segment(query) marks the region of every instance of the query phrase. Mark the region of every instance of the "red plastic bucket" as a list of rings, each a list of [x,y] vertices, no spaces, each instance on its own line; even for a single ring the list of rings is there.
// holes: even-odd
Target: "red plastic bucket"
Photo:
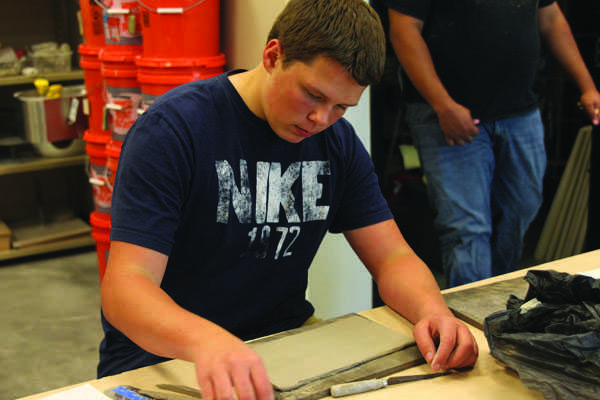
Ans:
[[[142,49],[142,40],[140,14],[140,9],[137,0],[95,0],[96,3],[103,8],[103,25],[104,29],[105,45],[109,47],[129,48],[133,50]]]
[[[90,223],[92,227],[92,236],[96,242],[96,246],[98,263],[98,267],[100,282],[103,279],[106,268],[109,255],[110,245],[110,228],[111,230],[110,214],[100,213],[96,211],[92,211],[90,215]]]
[[[98,133],[89,130],[84,133],[85,149],[89,159],[89,167],[88,171],[89,181],[92,187],[95,210],[102,213],[110,213],[112,196],[112,191],[108,184],[107,173],[107,158],[106,147],[110,137],[104,134]]]
[[[141,109],[144,110],[159,96],[171,89],[182,84],[197,80],[209,78],[224,73],[225,57],[222,53],[218,55],[213,57],[191,58],[152,58],[144,56],[136,58],[136,64],[138,67],[137,79],[140,85],[142,94],[142,100]]]
[[[143,54],[148,57],[196,57],[213,56],[219,54],[220,4],[219,0],[138,0],[141,7],[142,20]]]
[[[135,60],[139,53],[130,51],[123,51],[110,48],[103,48],[98,55],[101,62],[101,73],[104,83],[104,91],[105,109],[103,127],[108,126],[112,134],[113,139],[122,141],[126,134],[138,115],[137,111],[141,102],[141,91],[140,86],[137,80],[137,68],[135,64]]]
[[[111,191],[113,187],[117,169],[121,150],[122,145],[122,141],[116,141],[112,140],[106,145],[107,161],[107,178]]]
[[[80,0],[80,8],[82,29],[84,38],[85,45],[101,47],[105,44],[102,8],[97,4],[95,0]]]
[[[101,48],[82,44],[77,48],[80,55],[80,65],[83,70],[84,75],[84,79],[87,95],[87,107],[86,108],[89,121],[89,127],[92,132],[103,132],[104,93],[103,80],[101,73],[101,63],[98,57]],[[106,135],[111,134],[107,130]]]

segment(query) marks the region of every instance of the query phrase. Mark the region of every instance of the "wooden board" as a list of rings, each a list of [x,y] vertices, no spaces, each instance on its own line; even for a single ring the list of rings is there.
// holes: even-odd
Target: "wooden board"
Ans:
[[[458,318],[463,320],[476,327],[483,330],[484,318],[494,312],[506,310],[506,302],[511,294],[521,298],[525,297],[529,285],[522,277],[509,280],[503,281],[469,289],[444,294],[443,296],[448,306]]]
[[[87,235],[91,232],[91,227],[83,221],[77,218],[72,218],[67,220],[44,223],[33,222],[35,223],[16,224],[12,226],[13,234],[13,239],[12,246],[16,249],[28,247],[58,241],[69,238]]]
[[[592,125],[581,127],[578,133],[562,176],[535,250],[534,257],[537,261],[546,262],[578,254],[582,252],[587,226],[587,215],[590,179],[589,174],[591,155]]]
[[[247,343],[261,355],[278,398],[283,399],[299,399],[308,400],[327,396],[332,385],[356,380],[385,376],[398,371],[424,362],[416,346],[413,338],[390,329],[357,314],[350,314],[335,319],[285,332]]]
[[[11,231],[7,225],[1,220],[0,221],[0,251],[2,251],[10,249],[11,239]]]

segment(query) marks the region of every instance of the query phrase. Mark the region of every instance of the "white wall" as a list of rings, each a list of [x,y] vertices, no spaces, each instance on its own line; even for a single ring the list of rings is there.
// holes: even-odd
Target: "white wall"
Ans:
[[[337,235],[328,234],[325,239],[311,267],[309,275],[309,287],[307,296],[316,308],[316,316],[326,319],[352,312],[362,311],[372,307],[372,285],[370,276],[341,234]],[[287,0],[221,0],[221,48],[227,58],[227,69],[252,68],[260,62],[267,35],[272,23],[285,4]],[[346,113],[346,117],[353,125],[366,147],[370,149],[370,130],[369,93],[366,89],[358,106],[351,109]]]
[[[372,308],[372,281],[369,273],[350,247],[342,234],[327,234],[317,254],[309,272],[309,288],[307,296],[316,308],[315,316],[326,319],[353,312],[363,311]],[[369,91],[366,89],[357,107],[350,108],[345,116],[352,124],[367,149],[370,150],[370,132]]]
[[[262,53],[271,24],[284,6],[287,0],[221,0],[221,49],[226,56],[228,69],[240,68],[251,69],[260,62]]]

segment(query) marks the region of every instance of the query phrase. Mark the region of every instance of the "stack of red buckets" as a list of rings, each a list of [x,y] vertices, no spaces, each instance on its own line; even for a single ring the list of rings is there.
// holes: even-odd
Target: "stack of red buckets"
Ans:
[[[175,87],[185,83],[218,75],[224,71],[225,56],[219,52],[219,0],[80,0],[80,5],[84,42],[79,48],[80,65],[83,70],[89,105],[89,128],[84,135],[87,153],[90,160],[89,175],[93,190],[95,209],[90,216],[92,235],[96,242],[100,281],[103,277],[109,252],[110,216],[112,188],[124,137],[135,120],[158,96]]]

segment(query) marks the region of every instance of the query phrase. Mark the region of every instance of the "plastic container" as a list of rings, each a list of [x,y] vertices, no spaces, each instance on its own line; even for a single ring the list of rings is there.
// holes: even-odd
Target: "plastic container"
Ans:
[[[71,71],[71,61],[73,52],[70,50],[60,50],[62,51],[44,52],[39,52],[28,54],[28,58],[31,62],[33,67],[40,73],[57,72],[64,72]]]
[[[210,56],[219,54],[220,4],[219,0],[138,0],[141,7],[142,20],[143,54],[147,57],[175,57],[192,58]]]
[[[4,46],[6,47],[0,47],[0,77],[20,74],[23,64],[24,58],[19,59],[16,53],[13,48]]]
[[[142,94],[141,109],[144,110],[159,96],[179,85],[193,81],[212,77],[224,73],[225,57],[222,53],[214,57],[193,58],[151,58],[143,56],[136,59],[136,64],[138,68],[137,79],[140,85]]]
[[[21,72],[22,67],[23,63],[19,61],[8,61],[6,62],[0,62],[0,77],[9,76],[19,75]]]
[[[103,22],[102,9],[96,2],[95,0],[80,0],[80,8],[82,29],[84,38],[84,43],[89,46],[102,47],[105,43]]]
[[[109,136],[111,131],[103,130],[104,94],[104,85],[101,73],[101,63],[99,59],[99,53],[101,48],[83,44],[78,47],[78,52],[80,55],[80,66],[83,70],[84,76],[84,83],[86,88],[88,107],[87,107],[89,122],[89,129],[93,132],[99,133],[102,132]]]
[[[110,214],[101,213],[93,210],[90,216],[90,223],[92,227],[92,236],[96,243],[99,277],[101,282],[103,278],[106,270],[110,247],[110,228],[111,230]]]
[[[135,64],[135,58],[140,54],[129,50],[116,50],[112,48],[103,48],[98,55],[101,62],[101,74],[103,78],[104,86],[104,95],[105,105],[103,129],[108,128],[111,132],[113,139],[122,141],[126,134],[138,115],[137,111],[141,102],[141,89],[137,79],[137,68]]]
[[[108,183],[107,170],[107,156],[106,147],[111,137],[104,134],[94,132],[89,130],[84,133],[85,151],[89,158],[89,164],[88,173],[89,181],[92,187],[95,210],[102,213],[110,213],[112,197],[112,190]]]

